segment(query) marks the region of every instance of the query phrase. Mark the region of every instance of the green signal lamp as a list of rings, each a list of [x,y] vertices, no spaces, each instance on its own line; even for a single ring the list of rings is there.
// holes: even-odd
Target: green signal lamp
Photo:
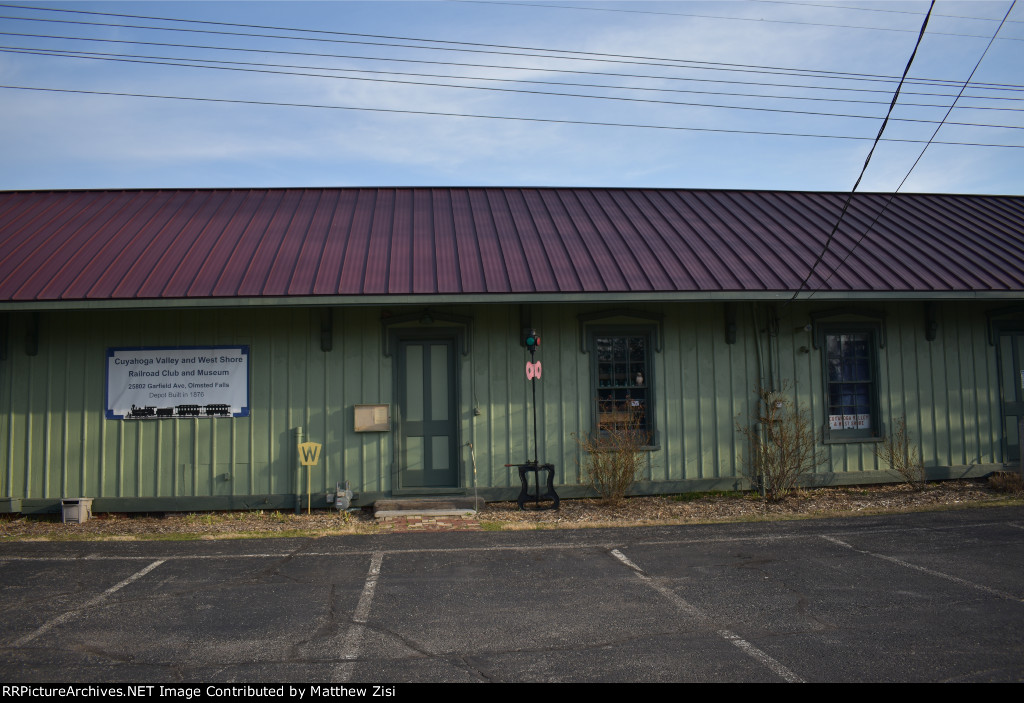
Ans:
[[[535,329],[531,329],[524,338],[524,344],[531,353],[534,353],[539,347],[541,342],[540,338]]]

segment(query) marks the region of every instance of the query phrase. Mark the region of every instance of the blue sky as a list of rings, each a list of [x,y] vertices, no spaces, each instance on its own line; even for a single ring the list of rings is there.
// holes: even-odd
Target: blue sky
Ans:
[[[466,2],[438,0],[417,2],[21,2],[30,9],[0,6],[0,85],[87,93],[0,89],[0,189],[443,185],[574,186],[850,190],[860,170],[912,51],[928,2],[774,2],[742,0],[731,2]],[[885,131],[884,137],[927,141],[982,55],[971,85],[939,131],[936,141],[1024,145],[1024,130],[947,124],[953,122],[1024,128],[1024,3],[1015,6],[995,41],[985,50],[1011,2],[938,2],[912,66],[910,78],[947,80],[950,84],[907,83],[892,117]],[[903,186],[903,192],[1024,193],[1024,148],[931,144]],[[925,144],[882,141],[858,190],[887,192],[898,188]],[[95,92],[249,101],[238,103],[100,95]],[[387,110],[557,120],[549,122],[412,114]],[[92,52],[135,62],[62,57],[55,53]],[[172,22],[86,13],[111,13],[223,23]],[[251,102],[363,108],[359,110],[259,105]],[[597,126],[572,122],[603,122],[672,128]],[[826,138],[770,135],[762,132],[830,135]],[[793,110],[863,117],[796,114]]]

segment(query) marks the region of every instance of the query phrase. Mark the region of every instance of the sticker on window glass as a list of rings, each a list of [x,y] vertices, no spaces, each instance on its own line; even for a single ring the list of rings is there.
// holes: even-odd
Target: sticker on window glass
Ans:
[[[871,429],[871,414],[845,414],[843,415],[829,415],[829,429],[834,430],[863,429]]]

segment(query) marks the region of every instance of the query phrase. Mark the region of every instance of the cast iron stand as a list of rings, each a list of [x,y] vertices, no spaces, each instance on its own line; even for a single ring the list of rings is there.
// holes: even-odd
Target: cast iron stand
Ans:
[[[529,500],[535,501],[537,510],[549,509],[559,510],[560,500],[553,486],[554,474],[554,465],[550,463],[540,465],[535,461],[519,464],[506,464],[507,468],[514,466],[518,468],[521,485],[521,491],[517,499],[519,510],[525,510],[524,504]],[[532,494],[529,491],[529,480],[527,473],[532,471],[536,477],[536,492]],[[541,471],[547,472],[545,493],[541,494]],[[540,500],[552,500],[552,505],[543,507],[540,506]]]

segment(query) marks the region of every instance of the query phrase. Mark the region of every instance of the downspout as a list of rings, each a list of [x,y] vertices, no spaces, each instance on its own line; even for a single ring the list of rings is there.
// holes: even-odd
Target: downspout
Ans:
[[[758,388],[763,387],[765,380],[765,372],[764,359],[762,349],[761,331],[759,327],[757,318],[758,306],[758,302],[751,302],[751,317],[754,336],[756,359],[758,375],[757,384]]]
[[[758,379],[758,387],[773,391],[777,390],[777,380],[776,365],[778,361],[777,349],[779,322],[775,314],[774,308],[768,308],[765,313],[763,328],[758,321],[759,303],[753,302],[751,312],[757,361]],[[763,331],[767,339],[766,345],[767,351],[762,350],[760,335]]]
[[[299,445],[303,440],[303,427],[295,427],[296,440],[294,450],[291,454],[291,462],[294,467],[294,510],[296,515],[301,514],[301,471],[297,459],[299,455]]]
[[[761,348],[761,335],[762,329],[760,324],[758,324],[758,311],[759,305],[755,302],[751,304],[751,322],[754,328],[754,349],[757,356],[758,370],[758,383],[757,392],[759,395],[765,384],[765,355]],[[759,480],[756,488],[761,491],[762,500],[765,496],[765,484],[763,480]],[[761,428],[759,425],[755,432],[756,441],[761,441]],[[764,332],[767,336],[769,333],[768,325],[765,323]],[[760,396],[754,402],[761,403]],[[769,353],[771,349],[771,343],[769,337]]]
[[[469,388],[471,403],[471,407],[469,421],[469,441],[466,443],[470,451],[470,456],[472,463],[474,496],[478,496],[477,477],[477,470],[474,446],[476,441],[476,419],[481,413],[477,400],[475,377],[474,358],[471,356],[469,360]],[[478,498],[475,502],[475,507],[479,512]],[[467,335],[470,330],[466,330]]]
[[[768,313],[766,321],[766,329],[768,336],[768,376],[769,390],[774,391],[778,391],[778,375],[776,367],[779,362],[778,347],[778,343],[779,321],[773,304],[768,309]]]

